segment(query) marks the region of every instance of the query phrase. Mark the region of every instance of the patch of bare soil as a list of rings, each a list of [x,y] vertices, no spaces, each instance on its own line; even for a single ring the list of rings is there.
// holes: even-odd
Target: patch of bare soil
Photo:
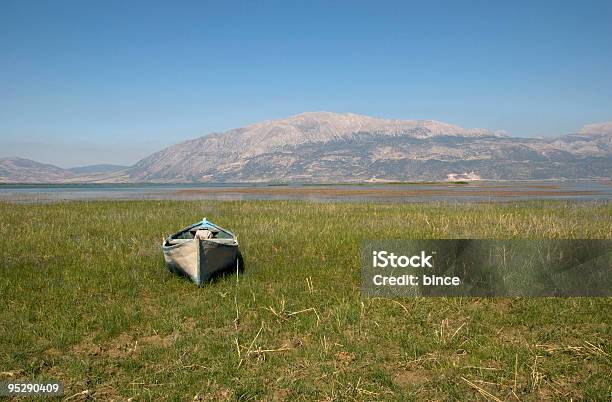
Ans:
[[[177,338],[177,334],[171,334],[163,337],[157,334],[140,338],[135,338],[131,335],[124,333],[104,343],[100,344],[95,343],[92,336],[86,337],[78,344],[72,347],[72,353],[79,354],[99,356],[105,356],[113,358],[124,358],[130,355],[138,353],[141,346],[150,346],[167,348],[171,346]]]
[[[495,299],[494,303],[495,307],[496,310],[501,313],[506,313],[510,312],[513,306],[514,302],[514,300],[510,298],[502,298],[498,299]]]
[[[186,331],[190,332],[196,329],[197,325],[196,321],[191,317],[187,317],[183,322],[182,325],[182,329],[186,330]]]
[[[122,398],[114,388],[110,385],[100,385],[91,392],[90,397],[95,400],[114,401],[118,401],[125,400],[125,398]]]
[[[71,351],[78,355],[99,355],[102,351],[101,347],[93,341],[94,335],[84,337],[79,343],[72,346]]]
[[[274,401],[284,401],[289,400],[289,397],[290,391],[286,389],[277,389],[272,392],[272,396],[271,400]]]
[[[233,393],[230,389],[223,389],[214,392],[201,395],[202,394],[196,394],[193,399],[193,401],[228,401],[232,399]]]
[[[520,327],[513,327],[503,328],[497,333],[497,337],[503,342],[528,347],[530,343],[527,339],[524,334],[529,333],[528,329],[522,326]]]
[[[403,387],[407,387],[411,386],[424,384],[430,380],[431,374],[428,370],[399,370],[395,372],[393,376],[393,380],[398,386]]]
[[[296,336],[294,337],[289,337],[285,338],[284,342],[282,342],[283,347],[287,347],[292,349],[296,349],[301,348],[307,346],[311,344],[311,340],[307,337]]]
[[[135,352],[137,347],[133,337],[127,334],[123,333],[116,337],[101,348],[103,354],[113,358],[123,358]]]
[[[350,353],[345,351],[340,351],[334,354],[337,363],[342,366],[345,366],[349,364],[356,359],[354,353]]]
[[[154,335],[142,338],[138,342],[146,345],[150,345],[160,347],[165,347],[163,348],[169,347],[173,344],[177,337],[173,334],[163,337],[159,335]]]

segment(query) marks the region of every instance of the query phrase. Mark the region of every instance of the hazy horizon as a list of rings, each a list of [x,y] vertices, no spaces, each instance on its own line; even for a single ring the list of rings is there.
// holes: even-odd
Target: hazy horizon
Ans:
[[[309,111],[349,112],[383,118],[436,120],[465,127],[504,131],[514,137],[552,137],[580,131],[583,126],[612,120],[612,27],[608,21],[612,11],[612,3],[606,1],[570,4],[547,1],[516,3],[465,2],[415,3],[395,2],[373,3],[336,2],[228,4],[188,1],[177,3],[122,2],[86,3],[72,1],[41,3],[8,0],[0,4],[0,41],[3,51],[3,68],[0,77],[0,157],[17,156],[65,168],[93,164],[129,165],[166,146],[208,134]]]

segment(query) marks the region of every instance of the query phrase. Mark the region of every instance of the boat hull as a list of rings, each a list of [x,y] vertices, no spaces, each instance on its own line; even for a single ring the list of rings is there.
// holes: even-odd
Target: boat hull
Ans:
[[[167,266],[170,271],[190,278],[193,282],[199,286],[208,282],[217,273],[228,270],[232,268],[237,268],[238,258],[238,246],[233,244],[227,244],[209,240],[204,240],[195,238],[175,244],[164,244],[163,249],[164,258]]]

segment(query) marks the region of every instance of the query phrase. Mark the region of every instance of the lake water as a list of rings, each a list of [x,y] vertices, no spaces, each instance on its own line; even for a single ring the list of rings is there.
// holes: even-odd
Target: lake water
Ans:
[[[45,185],[0,185],[0,200],[16,202],[49,202],[67,200],[291,200],[336,201],[435,202],[502,202],[522,200],[555,200],[612,201],[612,181],[545,181],[505,182],[480,181],[466,184],[440,183],[394,184],[349,184],[327,185],[292,184],[284,185],[254,184],[79,184]]]

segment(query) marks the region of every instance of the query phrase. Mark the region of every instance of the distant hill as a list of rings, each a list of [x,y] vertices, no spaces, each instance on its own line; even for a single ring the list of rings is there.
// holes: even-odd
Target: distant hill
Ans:
[[[0,181],[9,182],[179,182],[249,182],[286,181],[324,182],[385,180],[398,181],[425,181],[463,178],[476,179],[587,179],[612,177],[612,123],[590,124],[578,133],[550,139],[517,138],[482,129],[470,129],[430,120],[401,120],[381,119],[348,113],[310,112],[279,120],[266,121],[220,133],[214,133],[166,148],[140,161],[131,167],[97,165],[71,169],[63,169],[17,158],[0,159]]]
[[[41,163],[27,159],[15,157],[0,158],[0,183],[64,183],[105,182],[117,182],[113,176],[116,172],[120,172],[126,167],[115,165],[97,165],[66,169],[60,168],[54,165]]]
[[[73,173],[67,170],[49,164],[45,164],[22,158],[13,157],[0,158],[0,182],[5,183],[45,183],[62,182],[70,180],[74,177]]]

